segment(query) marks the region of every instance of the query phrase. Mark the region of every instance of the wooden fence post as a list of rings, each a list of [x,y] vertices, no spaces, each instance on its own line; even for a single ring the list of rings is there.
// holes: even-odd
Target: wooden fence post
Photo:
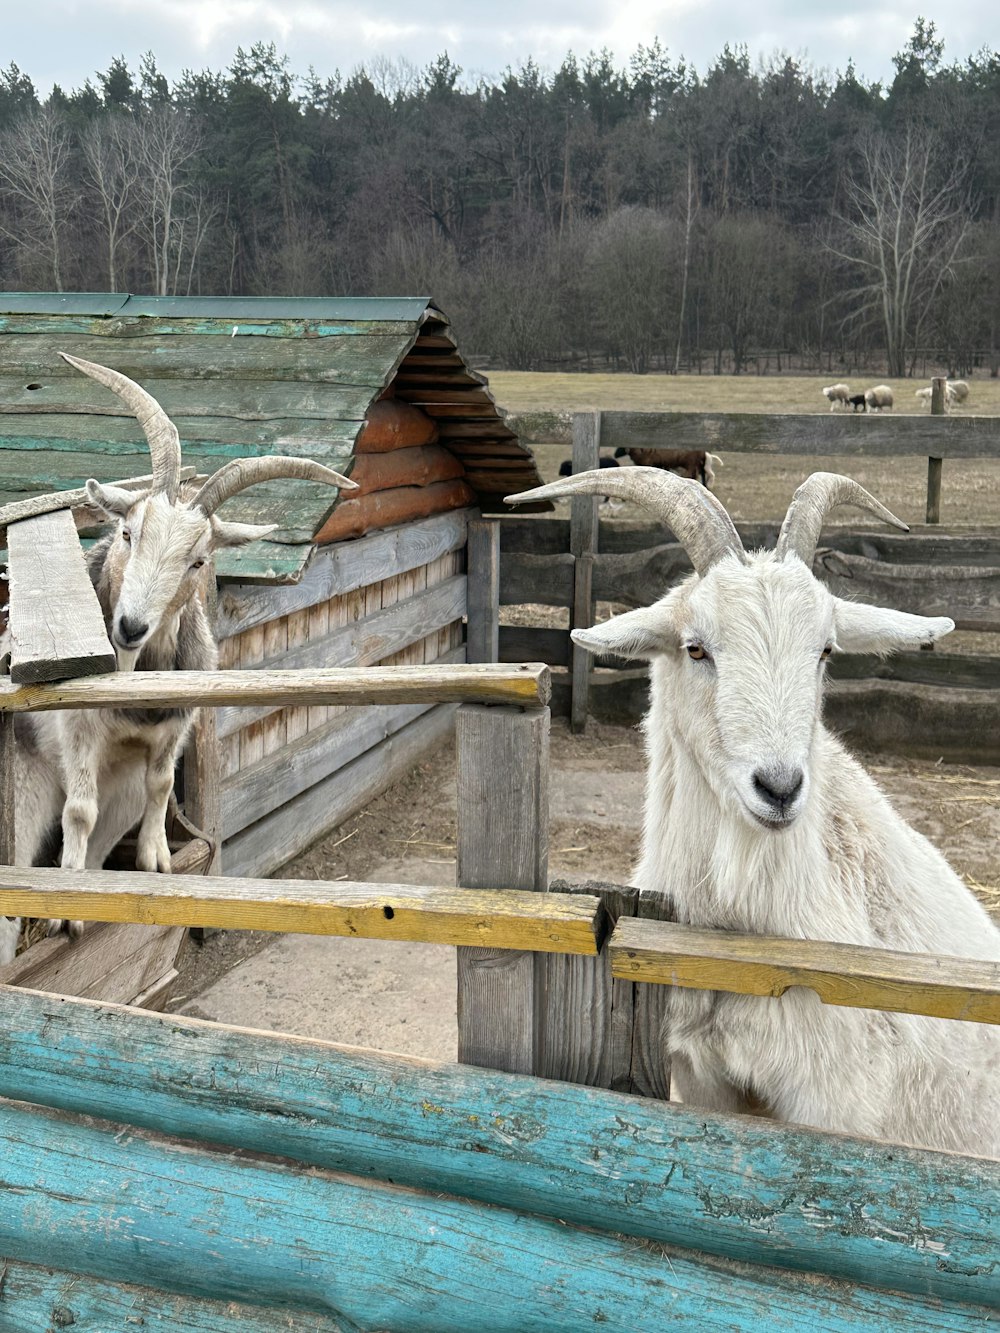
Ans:
[[[598,500],[597,496],[583,495],[572,498],[570,530],[570,551],[574,558],[574,592],[571,628],[588,628],[593,624],[594,610],[592,590],[593,560],[598,550]],[[573,425],[572,468],[575,473],[599,468],[601,432],[601,412],[574,414]],[[587,651],[573,645],[571,657],[572,668],[571,727],[574,732],[584,732],[587,717],[592,657]]]
[[[927,524],[940,524],[940,517],[943,458],[931,456],[928,459],[928,474],[926,520]],[[935,376],[932,380],[931,415],[945,415],[946,409],[946,378]]]
[[[13,714],[5,712],[0,715],[0,865],[13,866],[15,862],[15,773],[16,753]]]
[[[220,757],[215,709],[203,708],[200,712],[184,754],[184,812],[187,820],[201,830],[213,844],[213,855],[205,873],[214,875],[221,874],[221,838]]]
[[[467,565],[467,662],[472,663],[499,661],[499,577],[500,531],[499,520],[472,520],[468,526]]]
[[[458,842],[457,885],[468,888],[546,891],[548,878],[548,775],[550,714],[547,708],[527,712],[499,707],[464,705],[457,713],[457,808]],[[515,1073],[533,1073],[535,1064],[535,955],[475,947],[458,948],[458,1061]]]

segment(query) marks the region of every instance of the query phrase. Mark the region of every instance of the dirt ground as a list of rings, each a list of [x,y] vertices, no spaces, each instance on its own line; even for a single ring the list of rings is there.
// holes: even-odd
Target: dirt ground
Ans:
[[[552,727],[550,875],[579,880],[593,878],[628,883],[639,843],[644,767],[638,730],[590,723],[585,736],[576,737],[557,719]],[[375,877],[453,885],[455,873],[455,776],[452,746],[444,746],[355,817],[311,847],[282,872],[289,877],[363,880]],[[845,376],[833,375],[825,379],[758,377],[528,375],[496,372],[489,377],[497,402],[516,412],[565,412],[589,407],[753,411],[828,411],[818,389]],[[866,764],[904,816],[947,855],[955,869],[1000,919],[1000,770],[870,756]],[[737,519],[756,520],[779,517],[798,482],[811,470],[843,471],[853,475],[908,522],[922,522],[926,477],[924,460],[780,458],[730,454],[718,474],[716,492]],[[255,933],[218,933],[200,945],[190,944],[182,961],[175,1006],[188,1005],[209,986],[274,944],[272,937]],[[991,526],[1000,522],[1000,460],[945,467],[942,522]],[[974,381],[965,413],[1000,415],[1000,381]],[[544,478],[554,479],[569,447],[543,439],[533,446]],[[940,647],[969,652],[997,652],[994,636],[954,635]],[[915,411],[914,381],[894,382],[899,411]],[[375,991],[380,983],[361,969],[351,971],[364,1003],[366,985]],[[639,511],[624,507],[621,517],[639,516]],[[258,976],[250,985],[266,988],[269,983]],[[357,1040],[370,1040],[359,1024]]]

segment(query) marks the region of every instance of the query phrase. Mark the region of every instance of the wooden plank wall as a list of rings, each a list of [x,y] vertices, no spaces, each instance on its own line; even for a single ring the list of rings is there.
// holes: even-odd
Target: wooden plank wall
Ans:
[[[417,523],[406,541],[385,542],[385,532],[344,546],[368,546],[369,558],[338,560],[336,547],[316,558],[326,577],[314,578],[304,599],[301,584],[287,589],[252,590],[258,597],[240,598],[241,589],[226,589],[220,621],[220,667],[227,669],[426,664],[465,661],[463,617],[466,609],[465,541],[471,509]],[[410,704],[358,708],[317,706],[218,710],[221,791],[220,795],[224,874],[268,874],[386,786],[452,724],[454,709]],[[245,614],[250,607],[258,610],[262,599],[271,617],[262,621]],[[352,765],[349,792],[337,776]]]

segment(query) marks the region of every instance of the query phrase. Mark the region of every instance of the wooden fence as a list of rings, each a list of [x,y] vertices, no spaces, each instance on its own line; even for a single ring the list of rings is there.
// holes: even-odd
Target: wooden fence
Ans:
[[[903,536],[875,528],[828,528],[814,562],[814,572],[835,594],[924,614],[952,616],[959,629],[993,633],[1000,630],[1000,528],[976,532],[946,531],[938,526],[943,460],[1000,457],[1000,419],[946,416],[906,416],[699,414],[597,412],[574,417],[573,471],[596,467],[600,449],[622,446],[797,454],[928,457],[928,525]],[[692,568],[685,552],[657,523],[599,519],[598,497],[573,497],[570,519],[509,517],[501,520],[502,554],[497,600],[502,606],[529,603],[567,608],[574,629],[592,625],[598,600],[633,606],[649,604]],[[827,704],[839,730],[863,732],[869,743],[956,758],[1000,762],[1000,656],[920,653],[902,653],[889,660],[843,656],[830,662],[835,685]],[[599,660],[572,644],[567,628],[500,626],[498,652],[500,661],[539,660],[570,671],[555,684],[554,708],[570,713],[574,729],[583,728],[588,711],[619,720],[639,714],[645,705],[646,668]],[[736,524],[746,547],[774,546],[778,522]],[[912,726],[915,707],[922,726]]]

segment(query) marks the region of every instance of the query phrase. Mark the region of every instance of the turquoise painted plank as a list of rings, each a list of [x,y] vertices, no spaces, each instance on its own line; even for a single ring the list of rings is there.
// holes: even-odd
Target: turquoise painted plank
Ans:
[[[367,1329],[436,1333],[574,1333],[595,1326],[624,1333],[660,1333],[667,1322],[709,1333],[791,1328],[843,1333],[914,1327],[958,1333],[990,1317],[985,1311],[694,1257],[675,1249],[656,1255],[639,1244],[530,1215],[284,1163],[230,1155],[43,1110],[0,1104],[0,1252],[15,1260],[184,1294],[331,1314]]]
[[[111,346],[119,339],[181,336],[186,335],[232,338],[233,319],[188,318],[144,316],[130,320],[123,312],[120,316],[104,319],[72,314],[56,315],[0,315],[0,333],[33,336],[65,333],[105,337]],[[257,318],[251,321],[244,318],[237,326],[237,336],[305,339],[375,335],[416,338],[420,330],[412,320],[322,320]]]
[[[314,549],[310,542],[281,545],[269,541],[253,542],[245,547],[219,551],[215,557],[216,576],[219,581],[255,585],[265,584],[284,585],[297,583]]]
[[[134,317],[218,319],[231,321],[268,319],[316,321],[322,323],[367,321],[420,322],[429,308],[438,319],[443,317],[431,304],[429,297],[375,297],[353,298],[305,297],[159,297],[131,296],[121,312],[124,317]]]
[[[300,448],[311,443],[353,444],[362,419],[314,421],[293,417],[277,417],[266,420],[242,420],[237,417],[187,417],[179,413],[173,420],[179,431],[183,453],[228,445],[236,448],[266,446],[277,452],[287,441],[291,448]],[[0,449],[11,451],[46,451],[71,453],[97,444],[103,451],[123,446],[145,448],[144,440],[133,418],[112,416],[75,414],[70,417],[21,414],[0,417]]]
[[[118,313],[130,299],[128,294],[100,293],[75,293],[1,292],[0,297],[0,314],[7,315],[33,314],[90,316],[105,317]]]
[[[0,1302],[0,1333],[55,1333],[56,1329],[71,1328],[73,1333],[127,1333],[156,1330],[163,1333],[350,1333],[349,1326],[327,1314],[288,1311],[167,1293],[125,1283],[104,1281],[69,1272],[59,1272],[9,1260],[2,1265],[2,1298]]]
[[[778,1265],[1000,1309],[1000,1163],[829,1135],[755,1119],[719,1116],[577,1086],[338,1048],[324,1044],[3,988],[0,992],[0,1096],[121,1120],[162,1132],[287,1156],[314,1165],[434,1189],[742,1260]]]

